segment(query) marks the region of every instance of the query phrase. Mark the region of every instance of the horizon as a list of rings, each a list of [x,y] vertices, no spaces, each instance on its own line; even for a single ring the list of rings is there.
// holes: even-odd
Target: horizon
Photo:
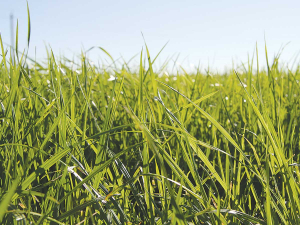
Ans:
[[[300,43],[297,43],[297,37],[300,32],[297,29],[297,22],[300,18],[295,12],[299,3],[295,1],[288,1],[295,4],[288,4],[275,1],[270,5],[256,1],[245,4],[234,0],[226,3],[203,3],[194,1],[184,4],[178,1],[172,2],[168,1],[161,3],[157,9],[155,3],[132,1],[128,3],[120,2],[116,5],[107,1],[101,5],[94,0],[82,5],[79,1],[66,1],[62,2],[56,1],[42,3],[40,2],[28,1],[31,21],[31,37],[28,55],[40,62],[47,57],[45,48],[50,46],[56,56],[63,56],[71,59],[78,56],[83,51],[95,46],[103,47],[113,58],[127,61],[143,49],[145,54],[144,37],[152,59],[156,56],[163,46],[169,42],[158,58],[155,65],[159,68],[165,60],[170,59],[171,64],[178,63],[187,70],[191,70],[200,63],[200,68],[205,69],[209,68],[213,71],[225,72],[231,69],[236,69],[243,63],[247,64],[248,58],[256,55],[255,50],[257,42],[260,68],[266,65],[264,46],[266,41],[270,63],[274,57],[286,44],[279,61],[289,68],[295,61],[297,66],[299,61],[297,57],[300,50]],[[11,41],[10,14],[14,14],[14,36],[16,28],[16,21],[19,20],[19,50],[26,49],[27,29],[27,2],[22,0],[5,2],[0,10],[0,30],[3,42],[9,45]],[[88,54],[90,60],[96,62],[107,59],[104,52],[95,49]],[[133,67],[135,63],[139,64],[139,56],[131,62]],[[256,65],[256,57],[254,57],[254,65]],[[182,15],[180,19],[178,15]]]

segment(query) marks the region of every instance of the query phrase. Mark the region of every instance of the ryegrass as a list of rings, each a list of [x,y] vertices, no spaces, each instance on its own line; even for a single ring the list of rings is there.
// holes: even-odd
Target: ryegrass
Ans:
[[[253,71],[253,59],[239,75],[233,71],[220,75],[193,73],[188,74],[182,69],[175,75],[161,75],[153,70],[153,63],[146,45],[146,59],[141,51],[139,71],[133,72],[125,62],[123,67],[97,67],[91,64],[83,53],[80,65],[67,59],[56,60],[51,51],[46,64],[36,63],[29,69],[27,54],[8,56],[0,37],[1,47],[0,82],[0,220],[2,224],[192,224],[299,224],[300,203],[299,198],[299,115],[299,68],[294,71],[280,69],[277,56],[265,71]]]

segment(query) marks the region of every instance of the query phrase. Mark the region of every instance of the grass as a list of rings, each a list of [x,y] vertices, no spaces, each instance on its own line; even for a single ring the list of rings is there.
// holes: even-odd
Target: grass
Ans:
[[[116,66],[100,67],[91,64],[83,52],[80,64],[67,59],[57,60],[50,50],[47,62],[42,64],[31,60],[33,66],[29,68],[27,54],[18,52],[17,41],[15,46],[16,56],[8,56],[1,39],[0,88],[0,199],[0,220],[2,224],[229,224],[300,224],[299,174],[299,112],[300,81],[299,67],[294,71],[279,68],[278,55],[265,71],[254,71],[252,59],[240,74],[230,70],[223,75],[197,72],[188,74],[182,69],[170,76],[156,72],[153,67],[156,57],[152,60],[146,45],[146,58],[141,51],[139,71],[133,72],[126,62],[121,68]],[[29,21],[28,44],[30,39],[30,25]]]

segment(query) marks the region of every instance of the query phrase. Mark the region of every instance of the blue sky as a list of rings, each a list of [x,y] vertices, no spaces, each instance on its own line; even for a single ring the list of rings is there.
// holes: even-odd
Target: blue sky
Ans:
[[[88,49],[93,46],[100,46],[105,49],[116,59],[122,56],[127,60],[141,51],[144,43],[141,33],[143,33],[152,56],[156,55],[165,43],[169,42],[158,60],[157,65],[162,64],[168,57],[175,60],[179,54],[178,62],[188,69],[193,64],[197,66],[199,62],[202,68],[210,67],[219,70],[232,67],[232,60],[236,65],[247,61],[248,53],[252,56],[257,41],[261,65],[265,65],[264,52],[264,38],[266,38],[270,59],[279,51],[282,46],[288,44],[282,54],[282,61],[290,64],[300,50],[300,16],[299,11],[300,1],[280,1],[276,0],[270,1],[240,1],[235,0],[219,1],[189,1],[161,0],[141,1],[57,0],[45,1],[29,0],[32,28],[29,55],[34,57],[36,52],[37,59],[42,60],[46,55],[45,45],[50,45],[56,55],[64,55],[71,58],[78,54],[83,49]],[[27,31],[27,12],[25,0],[1,0],[0,15],[0,30],[4,43],[10,43],[10,25],[9,17],[12,12],[15,19],[19,19],[19,37],[21,49],[26,47]],[[92,60],[96,62],[106,56],[99,50],[93,50],[89,55]],[[132,66],[139,61],[137,57]]]

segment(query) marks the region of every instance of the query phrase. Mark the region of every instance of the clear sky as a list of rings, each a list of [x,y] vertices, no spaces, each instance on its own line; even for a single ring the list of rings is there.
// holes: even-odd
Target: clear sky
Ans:
[[[200,63],[203,69],[209,66],[223,71],[224,67],[231,68],[233,60],[236,64],[247,61],[248,54],[252,55],[257,41],[261,65],[265,64],[264,53],[264,38],[266,38],[270,60],[280,48],[288,43],[282,55],[282,60],[291,64],[293,59],[300,50],[300,0],[272,0],[268,1],[258,0],[247,1],[241,0],[206,1],[198,0],[189,1],[165,0],[129,0],[125,1],[91,0],[51,0],[45,1],[29,0],[32,28],[29,55],[34,57],[36,48],[37,60],[46,57],[45,45],[50,45],[56,55],[64,55],[71,58],[83,49],[88,49],[93,46],[100,46],[105,49],[116,59],[122,56],[127,60],[141,51],[144,43],[141,33],[143,33],[151,55],[155,56],[168,40],[169,42],[156,63],[161,64],[169,57],[175,60],[180,52],[178,60],[185,68]],[[27,30],[27,8],[25,0],[0,0],[0,30],[4,42],[10,44],[10,13],[13,13],[15,19],[14,24],[19,20],[19,32],[20,48],[26,48]],[[99,50],[94,50],[89,54],[92,60],[97,61],[105,55]],[[138,56],[133,64],[138,61]]]

